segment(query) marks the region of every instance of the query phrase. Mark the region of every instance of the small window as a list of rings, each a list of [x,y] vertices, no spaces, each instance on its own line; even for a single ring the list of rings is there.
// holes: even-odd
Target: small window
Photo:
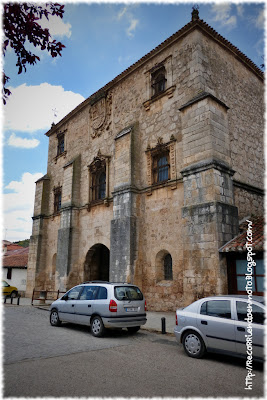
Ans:
[[[8,268],[7,271],[7,279],[10,279],[8,280],[12,279],[12,268]]]
[[[167,181],[169,178],[169,154],[168,152],[166,153],[156,155],[158,156],[153,157],[153,174],[154,180],[153,178],[154,183],[158,183]]]
[[[167,254],[164,259],[164,279],[167,280],[171,280],[173,279],[172,264],[172,258],[170,254]]]
[[[65,139],[64,134],[59,134],[57,137],[58,141],[57,154],[57,156],[62,155],[60,154],[64,153],[65,149]]]
[[[263,309],[258,306],[254,304],[252,304],[252,309],[253,323],[260,324],[264,324],[264,313]],[[237,301],[236,303],[237,311],[237,316],[239,321],[243,321],[248,322],[244,320],[247,318],[248,314],[247,305],[249,304],[246,302]]]
[[[61,188],[57,188],[55,189],[54,190],[54,213],[58,213],[60,211],[61,207],[61,201],[62,193]]]
[[[164,67],[161,68],[151,74],[152,85],[153,91],[153,96],[156,96],[161,93],[165,91],[166,85],[166,72]]]
[[[253,294],[259,295],[263,295],[265,291],[264,283],[265,275],[264,260],[260,259],[256,259],[256,264],[253,268],[252,279],[252,288]],[[247,270],[247,260],[236,260],[236,268],[235,273],[233,277],[236,281],[237,293],[240,294],[245,294],[246,292],[245,288],[247,284],[246,278],[245,274]]]
[[[228,300],[209,300],[211,301],[207,301],[202,304],[200,314],[216,317],[231,319],[231,302]]]

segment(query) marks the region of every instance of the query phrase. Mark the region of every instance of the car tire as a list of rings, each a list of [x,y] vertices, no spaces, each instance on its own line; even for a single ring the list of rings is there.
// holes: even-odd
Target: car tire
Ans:
[[[50,324],[53,326],[60,326],[61,324],[61,322],[59,318],[58,311],[56,309],[52,309],[50,315]]]
[[[105,330],[103,322],[100,316],[94,316],[91,322],[91,332],[94,337],[99,337],[103,336]]]
[[[17,297],[18,293],[16,291],[12,291],[11,295],[9,296],[12,298],[13,298]]]
[[[193,331],[187,331],[183,336],[182,342],[183,344],[184,349],[186,353],[189,357],[198,358],[202,358],[206,352],[206,348],[202,338],[201,337],[197,332]]]
[[[136,333],[138,330],[139,332],[140,326],[136,326],[134,327],[127,327],[127,329],[129,332],[130,333]]]

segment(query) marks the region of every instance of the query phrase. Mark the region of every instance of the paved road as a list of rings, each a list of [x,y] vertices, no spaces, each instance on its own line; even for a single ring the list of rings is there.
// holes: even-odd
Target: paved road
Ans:
[[[208,397],[263,396],[263,371],[261,365],[255,365],[255,374],[252,391],[244,390],[245,374],[244,361],[212,355],[202,360],[195,360],[186,356],[182,348],[177,345],[174,337],[170,335],[162,335],[141,330],[134,336],[125,331],[110,332],[105,338],[98,339],[91,336],[86,327],[74,326],[70,324],[64,324],[60,327],[51,327],[48,321],[49,312],[26,306],[6,306],[5,311],[5,319],[4,346],[4,397],[49,397],[107,396],[112,397],[189,397],[197,396]]]

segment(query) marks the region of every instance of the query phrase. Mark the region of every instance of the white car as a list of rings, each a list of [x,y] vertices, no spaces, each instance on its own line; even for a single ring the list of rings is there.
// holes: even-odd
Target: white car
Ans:
[[[265,314],[264,297],[258,296],[252,296],[252,301],[248,302],[248,296],[244,295],[224,295],[220,296],[209,297],[198,300],[185,308],[176,310],[176,324],[174,331],[177,341],[183,344],[184,349],[188,356],[196,358],[201,358],[207,352],[214,352],[238,356],[242,357],[246,357],[249,352],[255,360],[263,360],[264,352],[264,318]]]
[[[137,332],[146,322],[146,302],[140,289],[135,285],[123,283],[114,283],[99,281],[94,281],[90,282],[86,282],[71,289],[63,296],[51,304],[50,309],[50,322],[52,326],[59,326],[62,321],[91,326],[91,332],[94,336],[98,337],[102,336],[106,328],[127,328],[129,332]]]

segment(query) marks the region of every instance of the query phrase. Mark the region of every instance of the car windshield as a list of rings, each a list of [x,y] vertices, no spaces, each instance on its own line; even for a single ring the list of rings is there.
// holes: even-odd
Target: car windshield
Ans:
[[[7,282],[3,281],[2,282],[2,287],[8,287],[9,285]]]
[[[115,296],[118,300],[143,300],[143,295],[139,288],[134,286],[118,286],[114,288]]]

